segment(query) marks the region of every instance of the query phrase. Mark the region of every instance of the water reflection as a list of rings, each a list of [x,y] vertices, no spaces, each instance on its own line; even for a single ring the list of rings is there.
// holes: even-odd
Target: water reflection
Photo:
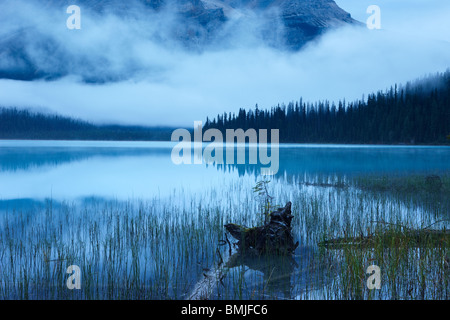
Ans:
[[[261,211],[251,189],[259,178],[261,165],[176,165],[170,160],[173,143],[93,142],[52,142],[2,141],[0,146],[0,236],[21,244],[8,249],[11,255],[21,257],[16,266],[41,266],[44,271],[46,266],[40,256],[49,248],[47,243],[53,243],[53,250],[47,253],[55,255],[61,243],[70,248],[69,253],[77,252],[77,261],[82,263],[87,270],[93,270],[102,275],[101,281],[107,282],[109,274],[101,273],[109,263],[115,263],[121,274],[129,274],[134,267],[143,284],[156,283],[154,297],[172,297],[169,289],[175,286],[169,279],[176,279],[175,283],[184,283],[176,291],[175,297],[183,296],[198,277],[203,278],[203,269],[214,265],[215,254],[225,223],[236,223],[251,226],[262,224],[257,213]],[[362,175],[449,173],[450,169],[450,147],[421,147],[281,145],[279,171],[271,184],[271,192],[281,204],[295,199],[294,238],[302,243],[293,257],[259,257],[234,254],[225,262],[229,272],[224,281],[230,281],[223,290],[229,297],[238,298],[241,279],[246,285],[242,298],[251,298],[255,292],[271,297],[290,299],[297,298],[312,285],[319,289],[333,275],[329,273],[321,274],[321,268],[328,268],[334,262],[323,265],[311,264],[318,250],[316,244],[324,230],[340,231],[347,224],[364,227],[374,220],[416,221],[419,225],[430,225],[445,212],[435,205],[438,201],[429,201],[434,205],[425,209],[406,198],[391,199],[388,195],[373,194],[341,184],[329,183],[310,183],[320,177],[349,179]],[[41,247],[38,258],[28,255],[28,251],[22,250],[22,244]],[[114,259],[108,260],[107,250],[118,250]],[[9,277],[14,274],[19,277],[19,270],[11,266]],[[165,294],[158,291],[165,282],[167,286]],[[101,288],[93,288],[93,292],[101,292]],[[74,239],[84,244],[81,248]],[[13,287],[11,295],[17,294]],[[18,211],[22,214],[9,214]]]
[[[369,174],[408,173],[441,172],[450,170],[450,147],[430,147],[420,146],[416,147],[402,146],[325,145],[293,145],[285,144],[280,146],[280,160],[278,176],[302,176],[306,174],[315,175],[346,175]],[[259,174],[261,165],[257,165],[223,165],[218,167],[225,171],[231,168],[238,170],[240,176],[246,173]]]
[[[285,299],[293,299],[294,297],[292,291],[292,278],[295,271],[299,269],[299,266],[294,258],[291,255],[285,256],[265,255],[259,256],[255,254],[243,253],[240,251],[231,255],[226,264],[226,268],[236,268],[238,273],[242,270],[247,273],[247,277],[251,278],[249,270],[253,273],[260,273],[262,276],[259,283],[265,285],[261,292],[265,291],[269,296],[271,295]],[[304,258],[300,262],[306,261]],[[248,283],[252,283],[252,281],[248,281]]]
[[[171,153],[174,143],[166,142],[90,142],[46,141],[1,141],[0,146],[0,199],[6,200],[17,199],[41,199],[50,198],[60,200],[67,200],[90,197],[117,198],[121,199],[136,198],[149,198],[169,195],[175,188],[184,188],[193,193],[203,192],[207,188],[218,186],[237,178],[242,179],[259,176],[263,167],[260,163],[251,165],[231,164],[208,164],[176,165],[171,161]],[[369,146],[319,145],[281,145],[279,151],[279,170],[275,177],[302,180],[310,180],[319,177],[335,176],[349,177],[361,174],[399,174],[448,172],[450,168],[450,147]]]

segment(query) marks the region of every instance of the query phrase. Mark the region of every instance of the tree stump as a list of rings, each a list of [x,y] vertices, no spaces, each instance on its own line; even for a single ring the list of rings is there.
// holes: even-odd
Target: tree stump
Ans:
[[[240,250],[250,249],[254,249],[260,254],[266,253],[275,254],[292,254],[299,245],[298,240],[295,244],[291,231],[291,221],[293,217],[291,214],[291,202],[287,202],[286,206],[270,213],[270,221],[264,225],[252,228],[248,228],[235,224],[229,224],[225,225],[226,230],[236,239],[238,240],[238,246]]]

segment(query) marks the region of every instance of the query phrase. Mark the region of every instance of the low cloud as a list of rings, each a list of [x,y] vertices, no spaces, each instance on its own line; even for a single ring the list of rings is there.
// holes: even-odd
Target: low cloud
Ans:
[[[450,43],[436,34],[418,37],[396,29],[369,30],[363,27],[344,27],[327,33],[298,52],[287,52],[264,45],[256,31],[261,19],[233,21],[226,30],[234,36],[227,46],[218,45],[200,53],[185,50],[169,39],[167,26],[176,21],[169,12],[160,16],[143,17],[138,13],[131,16],[121,16],[111,13],[100,16],[92,13],[83,14],[82,31],[71,31],[64,27],[66,16],[54,11],[44,10],[21,3],[25,7],[13,21],[2,22],[1,39],[30,23],[39,27],[35,34],[45,35],[57,42],[55,56],[44,56],[35,45],[37,39],[30,39],[25,49],[43,66],[59,68],[64,64],[70,75],[54,81],[26,81],[0,80],[0,105],[7,106],[46,108],[56,112],[96,122],[153,125],[192,126],[194,120],[203,120],[224,112],[236,112],[240,107],[253,108],[257,102],[261,108],[269,108],[279,103],[288,103],[301,97],[310,101],[325,99],[333,101],[340,99],[355,100],[365,94],[450,67]],[[110,75],[114,81],[97,84],[83,83],[82,78],[88,75]],[[5,8],[2,19],[12,14]],[[433,20],[431,15],[422,18]]]

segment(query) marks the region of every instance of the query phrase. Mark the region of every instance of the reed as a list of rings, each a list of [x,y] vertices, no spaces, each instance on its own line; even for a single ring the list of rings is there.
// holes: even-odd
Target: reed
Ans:
[[[436,242],[432,237],[424,239],[418,247],[404,230],[418,230],[431,226],[428,230],[448,228],[448,203],[425,190],[420,197],[401,188],[380,188],[368,177],[359,177],[360,180],[332,179],[321,181],[302,181],[290,178],[279,178],[267,185],[267,191],[277,203],[293,202],[293,234],[300,244],[293,257],[266,256],[257,258],[236,257],[234,248],[230,258],[228,245],[223,246],[224,224],[232,222],[251,227],[264,223],[265,203],[257,200],[252,192],[253,179],[232,181],[220,188],[211,188],[198,195],[187,194],[185,190],[177,190],[169,197],[146,200],[110,201],[92,201],[88,203],[58,203],[48,200],[45,206],[26,211],[9,210],[0,213],[0,299],[186,299],[199,281],[210,276],[214,284],[213,289],[208,295],[208,299],[449,299],[449,241]],[[370,236],[370,245],[346,245],[332,249],[319,246],[321,242],[336,238],[353,239]],[[365,271],[372,263],[381,267],[381,290],[368,290],[366,283],[368,276]],[[82,282],[81,290],[69,290],[65,284],[69,276],[66,271],[71,264],[81,268]],[[396,177],[395,185],[424,181],[416,177],[405,177],[407,183]],[[447,175],[443,180],[443,194],[448,191]],[[212,277],[212,271],[219,269],[221,275]],[[387,179],[382,185],[393,185]]]

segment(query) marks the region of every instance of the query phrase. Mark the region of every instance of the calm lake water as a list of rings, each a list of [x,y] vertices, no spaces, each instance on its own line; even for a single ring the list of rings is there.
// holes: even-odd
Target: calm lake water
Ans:
[[[165,142],[95,142],[61,141],[0,141],[0,202],[24,199],[37,201],[51,198],[58,201],[78,200],[92,197],[97,198],[126,200],[131,199],[149,199],[171,195],[174,190],[183,190],[189,195],[199,194],[213,187],[220,187],[237,180],[253,182],[260,178],[260,165],[175,165],[171,160],[171,151],[175,143]],[[280,149],[280,164],[275,179],[313,180],[318,177],[348,177],[365,174],[437,174],[450,171],[450,147],[373,146],[345,145],[297,145],[281,144]]]
[[[94,142],[62,141],[0,141],[0,242],[5,254],[0,258],[5,280],[0,285],[0,298],[43,298],[71,298],[65,289],[65,265],[49,270],[48,261],[72,261],[93,278],[87,279],[90,288],[83,291],[81,298],[127,298],[190,298],[189,293],[206,279],[215,277],[218,244],[223,238],[223,223],[235,222],[250,226],[261,223],[260,200],[251,190],[261,178],[261,165],[175,165],[170,158],[174,142]],[[301,243],[291,261],[282,260],[260,261],[228,255],[226,248],[220,246],[221,260],[227,261],[227,276],[209,297],[233,299],[271,297],[291,299],[309,298],[343,298],[333,286],[337,281],[330,272],[323,276],[321,269],[311,269],[311,257],[318,252],[317,243],[324,232],[340,233],[345,225],[350,224],[366,228],[371,220],[391,218],[423,225],[443,218],[439,209],[384,195],[377,195],[349,186],[353,178],[364,177],[449,174],[450,170],[450,147],[335,145],[285,145],[279,148],[279,172],[270,180],[269,191],[276,203],[284,206],[287,201],[293,201],[293,235]],[[30,282],[31,274],[24,278],[24,269],[33,269],[36,278]],[[117,273],[127,284],[110,282]],[[274,269],[279,270],[278,277],[271,277]],[[385,293],[380,297],[390,297],[390,293]],[[335,187],[347,184],[345,189]]]

